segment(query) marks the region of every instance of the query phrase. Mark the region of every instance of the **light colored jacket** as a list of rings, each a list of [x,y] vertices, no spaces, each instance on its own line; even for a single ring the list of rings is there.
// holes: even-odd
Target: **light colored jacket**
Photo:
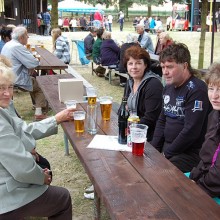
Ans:
[[[0,214],[14,210],[31,202],[40,196],[47,190],[48,186],[44,184],[44,174],[42,169],[36,163],[30,151],[36,146],[36,140],[57,133],[57,125],[55,117],[48,118],[39,122],[34,122],[28,125],[24,121],[13,114],[9,109],[4,109],[0,107],[0,199]]]
[[[31,77],[29,73],[29,69],[33,69],[39,65],[39,63],[38,59],[34,58],[34,56],[20,43],[16,40],[12,40],[6,43],[3,48],[1,54],[5,56],[9,59],[11,60],[13,67],[12,66],[13,71],[16,75],[16,79],[15,84],[16,85],[26,90],[31,91],[33,90],[32,82]]]
[[[150,53],[154,53],[154,49],[152,40],[150,36],[147,32],[144,31],[142,35],[142,37],[140,43],[141,47],[145,49]]]

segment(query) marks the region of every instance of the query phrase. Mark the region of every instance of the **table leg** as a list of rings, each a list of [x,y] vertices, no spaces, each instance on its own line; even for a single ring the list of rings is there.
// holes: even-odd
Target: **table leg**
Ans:
[[[66,156],[69,155],[69,150],[68,139],[64,131],[64,142],[65,150],[65,154]]]
[[[97,193],[95,189],[94,190],[94,218],[95,220],[99,220],[101,217],[101,210],[100,207],[101,209],[100,202],[101,204],[100,199],[100,198]]]

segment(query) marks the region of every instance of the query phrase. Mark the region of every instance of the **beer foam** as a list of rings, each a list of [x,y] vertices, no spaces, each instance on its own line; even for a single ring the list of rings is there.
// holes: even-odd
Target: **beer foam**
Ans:
[[[112,101],[110,100],[104,100],[99,102],[101,103],[99,104],[112,104]]]
[[[74,115],[74,120],[85,120],[85,116],[83,115]]]

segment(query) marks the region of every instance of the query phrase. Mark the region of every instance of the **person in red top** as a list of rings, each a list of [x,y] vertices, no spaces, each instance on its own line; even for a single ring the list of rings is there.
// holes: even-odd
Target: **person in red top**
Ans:
[[[98,10],[94,13],[94,17],[93,26],[99,29],[102,25],[103,18],[99,10]]]
[[[162,32],[160,33],[159,33],[157,45],[155,50],[155,54],[159,55],[161,51],[168,47],[168,46],[173,44],[173,40],[169,35],[167,32]]]
[[[65,32],[66,28],[70,33],[70,30],[69,25],[70,27],[69,19],[66,17],[63,22],[63,27]]]

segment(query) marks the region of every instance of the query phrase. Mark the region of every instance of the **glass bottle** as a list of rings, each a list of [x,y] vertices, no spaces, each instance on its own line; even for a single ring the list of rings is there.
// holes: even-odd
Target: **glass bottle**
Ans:
[[[122,103],[118,113],[118,125],[119,129],[118,138],[118,142],[121,144],[127,144],[127,121],[129,117],[129,111],[127,109],[127,98],[124,97],[122,100]]]

